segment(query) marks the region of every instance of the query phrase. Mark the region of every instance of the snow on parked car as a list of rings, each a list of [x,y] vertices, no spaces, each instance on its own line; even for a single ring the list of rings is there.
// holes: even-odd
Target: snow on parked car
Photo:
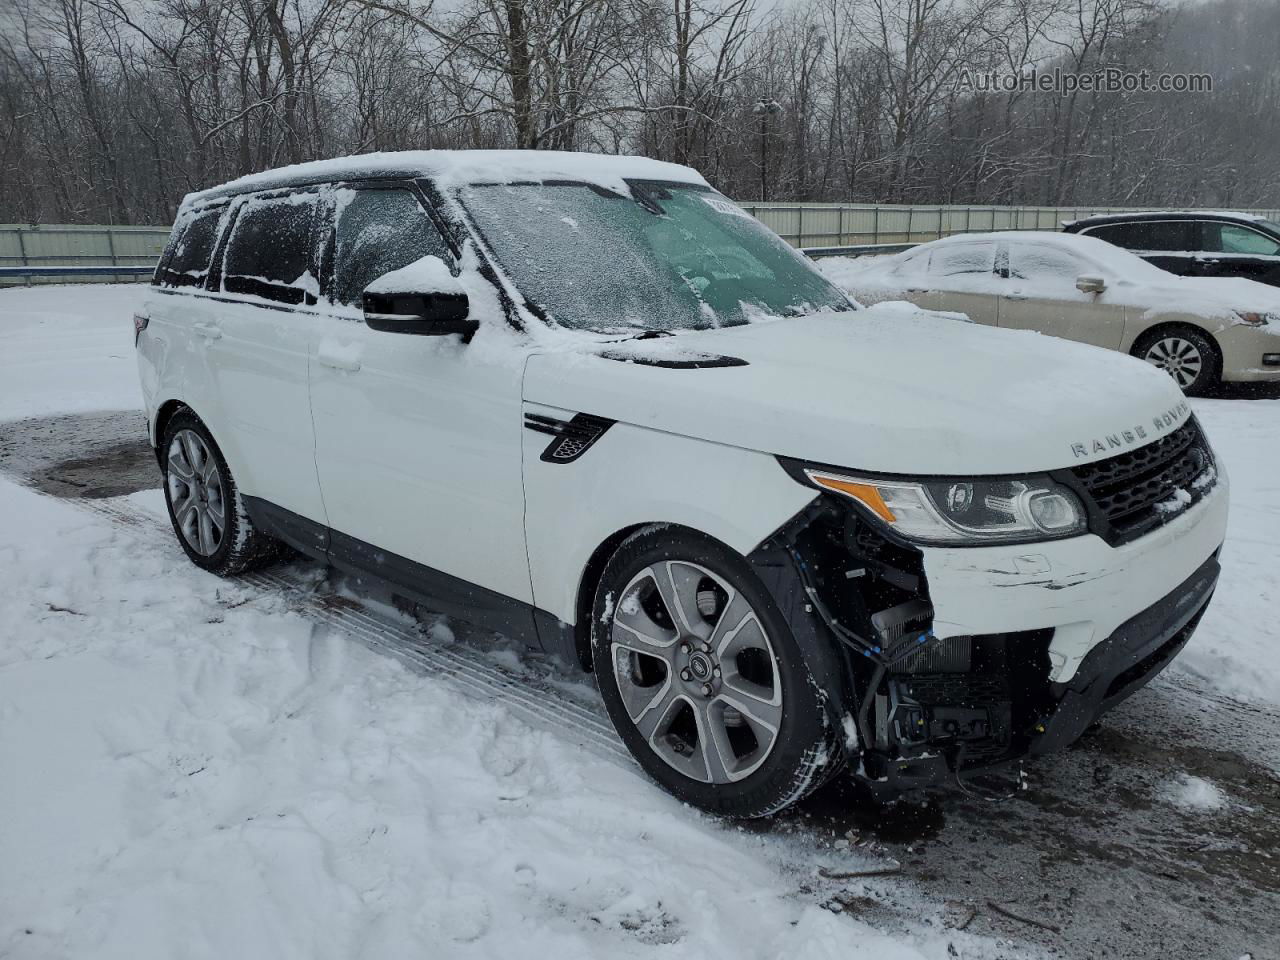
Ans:
[[[897,255],[868,262],[835,259],[821,261],[822,271],[864,303],[905,299],[925,308],[960,313],[979,324],[1036,331],[1132,354],[1168,372],[1188,395],[1198,395],[1220,382],[1280,381],[1280,290],[1243,278],[1177,277],[1110,243],[1085,235],[1014,231],[1001,233],[960,235],[921,245]]]

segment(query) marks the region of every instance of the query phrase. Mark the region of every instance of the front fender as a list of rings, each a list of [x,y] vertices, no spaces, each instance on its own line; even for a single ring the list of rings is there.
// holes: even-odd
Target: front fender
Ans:
[[[576,624],[578,591],[589,562],[596,549],[618,532],[636,526],[667,523],[687,527],[714,538],[745,556],[818,495],[793,481],[771,455],[616,422],[583,455],[569,462],[545,462],[539,458],[552,440],[545,433],[527,429],[523,433],[523,468],[526,504],[525,523],[534,605],[568,624]],[[525,413],[567,421],[574,412],[526,403]]]

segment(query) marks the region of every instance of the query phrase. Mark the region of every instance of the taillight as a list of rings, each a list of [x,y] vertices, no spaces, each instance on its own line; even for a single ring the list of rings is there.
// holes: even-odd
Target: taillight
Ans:
[[[149,323],[149,317],[135,313],[133,317],[135,332],[135,346],[137,345],[140,335],[147,327]]]

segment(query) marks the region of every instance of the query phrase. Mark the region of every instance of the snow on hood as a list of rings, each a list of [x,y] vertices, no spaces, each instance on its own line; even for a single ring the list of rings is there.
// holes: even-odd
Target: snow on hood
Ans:
[[[860,312],[827,314],[682,334],[662,342],[640,341],[646,358],[664,346],[677,352],[728,355],[747,361],[746,365],[681,370],[566,352],[535,353],[525,366],[524,395],[528,401],[739,447],[857,470],[918,475],[995,474],[1048,470],[1105,458],[1176,428],[1189,417],[1189,407],[1171,378],[1147,364],[1114,352],[1036,334],[964,324],[902,304],[884,304]],[[612,345],[613,356],[628,348],[626,343]]]

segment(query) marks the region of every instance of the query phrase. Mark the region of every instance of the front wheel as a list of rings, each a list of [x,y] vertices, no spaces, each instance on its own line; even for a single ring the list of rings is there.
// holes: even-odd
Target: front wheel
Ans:
[[[1222,360],[1217,347],[1207,335],[1189,327],[1154,331],[1142,339],[1134,350],[1135,355],[1169,374],[1187,396],[1200,396],[1218,384],[1221,378]]]
[[[829,693],[821,689],[776,605],[744,559],[721,544],[688,531],[664,527],[641,531],[624,542],[607,564],[596,595],[591,628],[593,658],[598,685],[615,728],[643,768],[673,795],[715,814],[754,818],[777,812],[827,781],[843,757],[827,705]]]

